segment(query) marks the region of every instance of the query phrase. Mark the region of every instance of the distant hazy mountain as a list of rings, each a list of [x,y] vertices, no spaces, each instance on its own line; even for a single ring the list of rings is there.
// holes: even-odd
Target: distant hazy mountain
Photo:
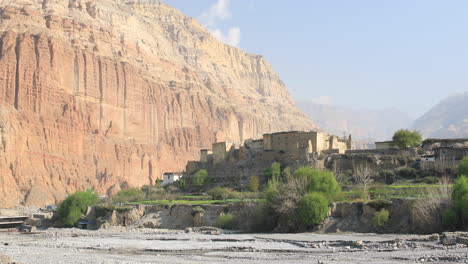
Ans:
[[[352,134],[353,138],[362,142],[370,142],[371,140],[386,140],[390,139],[395,131],[402,128],[407,128],[411,126],[412,122],[411,118],[406,114],[394,108],[383,109],[379,110],[359,109],[359,110],[341,106],[327,105],[323,105],[308,101],[299,101],[297,104],[299,108],[323,129],[339,136],[346,134]]]
[[[456,94],[445,99],[431,109],[425,114],[414,122],[413,127],[421,131],[425,137],[438,138],[468,137],[468,91],[460,94]]]

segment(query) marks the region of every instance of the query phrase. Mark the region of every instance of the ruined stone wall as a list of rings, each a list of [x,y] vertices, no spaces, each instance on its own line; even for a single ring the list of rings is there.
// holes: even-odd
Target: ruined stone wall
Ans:
[[[329,143],[327,137],[329,136],[325,134],[320,132],[316,132],[316,134],[315,139],[316,137],[315,144],[316,148],[315,146],[314,152],[321,152],[324,150],[328,150],[329,148]]]
[[[379,172],[383,170],[394,170],[402,167],[406,167],[418,160],[414,157],[410,157],[386,155],[364,154],[347,154],[343,155],[332,155],[325,160],[325,167],[329,170],[333,171],[337,174],[346,174],[350,171],[354,175],[361,173],[370,173],[372,178],[379,177]]]
[[[213,159],[214,163],[219,163],[225,161],[227,157],[228,151],[230,151],[233,145],[232,143],[222,142],[217,142],[219,143],[214,143],[212,148],[213,154]]]
[[[348,155],[357,154],[362,154],[383,155],[390,155],[399,156],[414,157],[418,157],[419,155],[416,148],[408,148],[404,149],[373,149],[353,150],[346,150],[345,154],[350,154]]]
[[[200,153],[200,162],[205,163],[209,161],[211,159],[213,159],[213,152],[210,150],[201,150]]]

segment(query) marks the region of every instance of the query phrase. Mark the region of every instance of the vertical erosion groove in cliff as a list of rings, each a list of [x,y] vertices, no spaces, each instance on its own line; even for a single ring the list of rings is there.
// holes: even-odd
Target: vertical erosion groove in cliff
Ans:
[[[212,142],[223,140],[237,142],[250,138],[258,138],[264,133],[288,130],[307,130],[315,127],[295,106],[285,86],[271,67],[261,56],[249,55],[238,49],[218,42],[196,21],[157,1],[103,1],[81,0],[59,1],[12,0],[0,2],[0,120],[3,151],[0,157],[0,207],[14,206],[20,203],[42,205],[61,200],[66,194],[80,189],[93,188],[99,192],[110,194],[126,186],[139,186],[152,183],[165,171],[181,171],[188,159],[198,159],[198,149],[209,147]]]

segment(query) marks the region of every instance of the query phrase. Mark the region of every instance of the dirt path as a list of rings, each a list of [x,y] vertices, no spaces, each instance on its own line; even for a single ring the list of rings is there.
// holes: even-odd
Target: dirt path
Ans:
[[[344,234],[315,234],[311,233],[295,234],[233,234],[211,235],[169,230],[112,228],[107,230],[87,231],[72,229],[50,229],[33,234],[22,234],[15,232],[0,232],[0,261],[8,262],[8,258],[21,263],[172,263],[219,263],[223,262],[234,263],[332,263],[421,263],[425,262],[442,263],[468,263],[468,250],[465,245],[444,246],[436,241],[431,241],[428,236],[404,235]],[[358,241],[362,241],[362,247]]]

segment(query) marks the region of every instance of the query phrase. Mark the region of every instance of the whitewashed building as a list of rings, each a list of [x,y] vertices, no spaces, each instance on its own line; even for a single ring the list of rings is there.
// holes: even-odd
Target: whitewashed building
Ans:
[[[165,172],[167,173],[163,173],[163,179],[161,185],[165,185],[170,184],[174,182],[178,181],[182,178],[183,174],[184,173],[170,172]]]

